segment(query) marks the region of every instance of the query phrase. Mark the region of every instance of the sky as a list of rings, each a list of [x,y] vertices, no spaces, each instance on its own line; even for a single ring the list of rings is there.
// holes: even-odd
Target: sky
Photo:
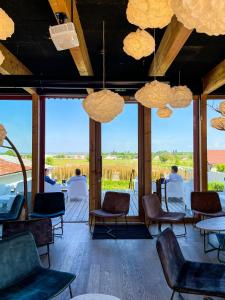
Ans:
[[[89,147],[89,119],[82,107],[82,101],[78,99],[59,99],[47,99],[46,104],[46,153],[52,153],[75,152],[83,152],[88,153]],[[163,150],[171,151],[175,150],[180,151],[193,151],[193,107],[191,104],[188,108],[182,109],[175,109],[173,115],[168,119],[161,119],[157,117],[155,108],[152,112],[152,148],[153,152]],[[138,146],[138,132],[137,115],[138,113],[136,104],[126,104],[123,113],[116,118],[111,123],[102,124],[102,152],[121,151],[137,152]],[[32,118],[31,120],[32,108],[31,101],[0,101],[0,121],[5,127],[9,136],[21,152],[30,154],[32,145]],[[224,141],[225,133],[214,129],[210,127],[210,119],[219,115],[208,106],[208,119],[207,123],[208,131],[208,149],[225,149],[225,145]],[[218,101],[210,101],[214,106],[218,105]]]

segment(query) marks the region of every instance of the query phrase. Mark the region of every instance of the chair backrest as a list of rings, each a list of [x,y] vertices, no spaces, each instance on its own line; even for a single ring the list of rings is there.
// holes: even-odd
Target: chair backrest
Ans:
[[[157,240],[156,246],[163,270],[167,283],[171,288],[173,288],[177,285],[177,281],[181,270],[184,264],[185,264],[185,260],[182,253],[179,245],[175,236],[173,232],[170,228],[166,228],[160,235]]]
[[[31,220],[7,222],[6,221],[3,225],[3,238],[9,237],[23,232],[28,232],[28,231],[32,233],[37,247],[43,246],[49,244],[53,242],[53,238],[52,225],[51,219],[33,219]]]
[[[184,197],[184,186],[183,181],[179,181],[177,180],[178,181],[173,180],[175,181],[168,181],[170,182],[166,183],[166,187],[167,197],[182,198]]]
[[[0,185],[0,195],[2,195],[9,194],[11,190],[11,189],[9,185],[1,184]]]
[[[112,213],[121,213],[128,214],[130,205],[130,195],[129,193],[115,192],[107,191],[105,194],[104,200],[102,205],[102,209],[105,211]]]
[[[12,219],[14,220],[18,220],[21,214],[24,204],[25,201],[24,196],[19,194],[20,195],[17,195],[13,201],[13,203],[10,210],[8,214],[9,214],[11,221]]]
[[[3,289],[13,285],[19,281],[25,278],[40,267],[40,261],[34,239],[31,233],[24,233],[0,241],[1,264],[0,273],[0,289]]]
[[[57,192],[53,193],[37,193],[35,196],[34,206],[33,211],[34,213],[45,214],[52,214],[57,213],[63,211],[65,211],[65,205],[64,194],[61,192]]]
[[[68,186],[68,195],[69,199],[83,199],[88,197],[88,189],[86,180],[73,180],[75,181],[71,181],[71,182]]]
[[[44,189],[45,193],[60,192],[61,192],[61,185],[57,184],[57,183],[53,185],[47,182],[45,182],[44,185]]]
[[[210,192],[192,192],[191,195],[191,209],[195,211],[198,211],[204,213],[216,213],[221,211],[222,209],[218,193],[213,191],[208,191]]]
[[[156,194],[153,194],[149,195],[143,196],[142,200],[143,202],[143,207],[145,212],[145,216],[148,218],[153,219],[151,218],[156,218],[162,214],[163,212],[160,201],[159,196]]]

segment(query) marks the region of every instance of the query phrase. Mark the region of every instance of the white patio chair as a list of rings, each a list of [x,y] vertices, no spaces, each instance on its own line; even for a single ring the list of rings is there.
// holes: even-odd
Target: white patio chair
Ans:
[[[191,210],[191,192],[195,191],[194,190],[194,187],[193,180],[189,180],[189,181],[184,182],[184,198],[185,208],[189,210]]]
[[[15,193],[18,194],[22,194],[24,191],[24,183],[25,182],[21,181],[19,182],[18,182],[15,189]],[[27,181],[27,191],[30,192],[31,192],[32,188],[32,181],[31,179]]]
[[[69,200],[86,200],[88,197],[88,191],[87,182],[84,180],[75,180],[77,181],[72,181],[68,186],[68,196]]]
[[[62,189],[60,184],[55,183],[54,185],[51,184],[47,182],[45,182],[44,189],[46,193],[59,192],[61,192]]]
[[[166,187],[167,201],[170,198],[176,198],[181,199],[181,197],[183,201],[184,197],[184,188],[183,181],[169,181],[171,182],[167,182]]]

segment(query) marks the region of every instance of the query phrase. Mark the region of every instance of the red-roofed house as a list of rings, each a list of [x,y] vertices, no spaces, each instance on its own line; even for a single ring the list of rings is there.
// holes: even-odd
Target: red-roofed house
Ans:
[[[19,163],[18,164],[16,163],[11,162],[1,159],[0,160],[0,176],[14,173],[21,172],[21,167]],[[26,165],[26,170],[31,170],[31,167],[27,167]]]
[[[210,168],[214,165],[221,164],[225,164],[225,150],[208,150],[207,153],[207,158],[208,164]]]

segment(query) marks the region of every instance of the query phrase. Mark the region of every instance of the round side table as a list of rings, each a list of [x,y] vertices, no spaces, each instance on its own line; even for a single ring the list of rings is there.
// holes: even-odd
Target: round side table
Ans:
[[[118,298],[113,296],[101,294],[83,294],[85,295],[80,295],[73,298],[70,300],[121,300]]]

